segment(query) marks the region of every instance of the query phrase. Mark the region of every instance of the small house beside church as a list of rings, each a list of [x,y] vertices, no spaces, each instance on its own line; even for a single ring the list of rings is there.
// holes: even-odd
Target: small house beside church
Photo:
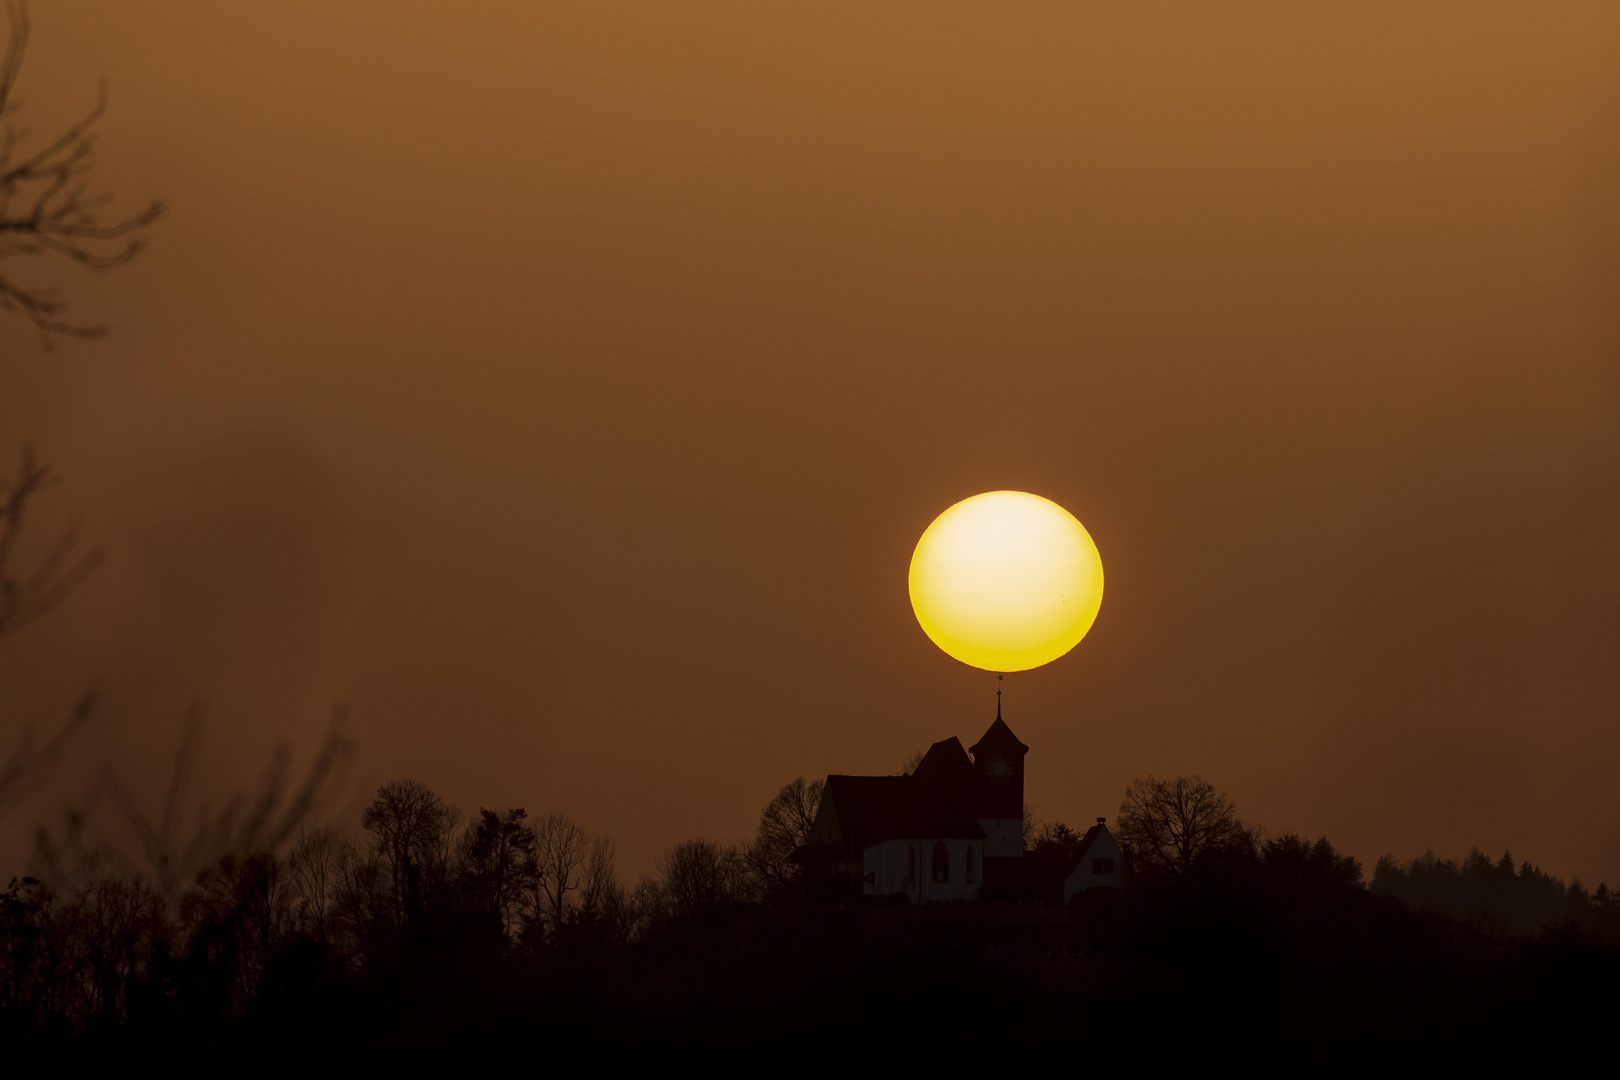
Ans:
[[[1077,896],[1092,890],[1105,890],[1116,892],[1123,886],[1125,871],[1125,858],[1120,846],[1106,827],[1105,818],[1098,817],[1095,823],[1082,837],[1073,866],[1063,881],[1062,901],[1066,906]]]

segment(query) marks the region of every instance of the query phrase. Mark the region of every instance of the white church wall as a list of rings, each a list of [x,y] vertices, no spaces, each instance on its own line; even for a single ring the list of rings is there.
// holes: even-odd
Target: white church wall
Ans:
[[[920,873],[920,903],[929,903],[976,899],[983,879],[983,841],[976,839],[923,839],[921,848],[922,862]],[[949,876],[947,881],[935,882],[932,878],[932,853],[937,842],[944,842],[949,856],[948,863]],[[973,881],[966,881],[966,861],[969,850],[973,852]]]
[[[949,839],[925,838],[886,841],[866,848],[863,853],[863,893],[877,897],[905,892],[914,903],[929,903],[976,899],[983,879],[984,842],[977,839],[953,838]],[[939,883],[932,879],[933,851],[937,842],[945,843],[948,854],[948,880]],[[970,882],[967,874],[969,852],[972,853],[973,874]],[[913,859],[918,870],[914,877],[909,874]]]
[[[1075,895],[1092,888],[1121,888],[1125,883],[1123,854],[1121,850],[1109,831],[1104,827],[1095,838],[1078,865],[1064,882],[1063,902],[1068,904]],[[1113,869],[1107,872],[1098,869],[1098,860],[1108,860]]]
[[[905,892],[916,902],[917,896],[915,875],[910,872],[911,865],[917,856],[917,842],[912,840],[892,840],[867,847],[863,853],[863,893],[870,896],[885,896]]]

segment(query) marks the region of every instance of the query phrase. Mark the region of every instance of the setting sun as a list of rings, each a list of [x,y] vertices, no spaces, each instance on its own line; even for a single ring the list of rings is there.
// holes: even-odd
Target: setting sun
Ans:
[[[997,672],[1021,671],[1041,666],[1067,653],[1085,636],[1098,613],[1103,590],[1103,569],[1097,548],[1082,524],[1062,507],[1040,496],[1018,491],[993,491],[958,502],[936,518],[918,542],[910,565],[909,588],[913,608],[925,633],[947,654],[969,665]]]

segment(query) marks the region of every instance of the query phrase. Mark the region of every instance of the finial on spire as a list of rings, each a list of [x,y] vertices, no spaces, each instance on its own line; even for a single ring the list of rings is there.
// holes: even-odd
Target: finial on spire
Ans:
[[[1001,704],[1002,688],[1001,684],[1004,676],[998,672],[997,677],[998,683],[996,693],[997,720],[1001,720]]]

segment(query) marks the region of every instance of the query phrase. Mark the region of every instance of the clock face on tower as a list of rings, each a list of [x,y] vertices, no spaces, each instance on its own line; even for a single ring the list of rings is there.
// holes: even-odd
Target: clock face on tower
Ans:
[[[1014,768],[1012,762],[1002,755],[995,755],[990,758],[986,766],[986,773],[989,779],[998,783],[1010,780],[1014,774]]]

